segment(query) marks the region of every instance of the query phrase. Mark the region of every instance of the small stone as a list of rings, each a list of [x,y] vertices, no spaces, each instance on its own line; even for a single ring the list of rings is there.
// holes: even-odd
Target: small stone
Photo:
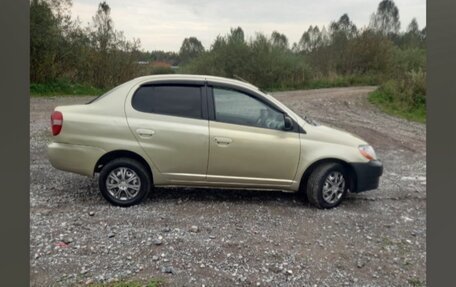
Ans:
[[[65,238],[62,240],[65,244],[69,244],[73,242],[73,239],[71,238]]]
[[[198,226],[194,225],[192,227],[191,225],[190,231],[194,233],[200,232],[199,231],[199,230]]]
[[[211,239],[215,239],[217,237],[213,235],[210,235],[209,238]]]
[[[159,257],[155,255],[153,256],[152,257],[153,262],[154,261],[158,261],[159,259]]]
[[[162,273],[175,274],[175,271],[173,267],[169,266],[163,266],[161,269],[161,271]]]
[[[111,232],[111,233],[108,234],[108,238],[112,238],[115,237],[115,234]]]
[[[358,260],[357,265],[358,268],[363,268],[365,266],[365,262],[360,260]]]
[[[402,219],[406,222],[410,222],[414,220],[406,216],[402,216],[401,219]]]
[[[153,240],[153,244],[157,245],[158,246],[162,244],[162,240],[158,238]]]
[[[287,270],[286,273],[288,275],[292,275],[293,274],[292,270]]]
[[[94,216],[95,214],[95,212],[94,211],[90,211],[89,214],[89,216]]]
[[[167,227],[163,228],[162,232],[167,233],[168,233],[172,230],[170,229],[172,228]]]
[[[280,267],[274,266],[272,266],[268,269],[275,273],[277,273],[281,272],[282,268]]]

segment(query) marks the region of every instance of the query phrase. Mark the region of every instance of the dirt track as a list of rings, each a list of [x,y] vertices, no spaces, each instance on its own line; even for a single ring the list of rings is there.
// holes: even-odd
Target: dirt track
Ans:
[[[49,122],[50,111],[57,105],[88,102],[88,97],[31,98],[30,153],[31,185],[30,189],[31,219],[31,286],[64,286],[123,279],[138,279],[161,278],[171,286],[278,286],[424,286],[426,278],[426,126],[386,115],[368,103],[367,94],[373,87],[358,87],[274,93],[276,97],[300,114],[306,114],[322,123],[343,129],[358,135],[372,144],[385,167],[379,190],[349,196],[337,209],[320,211],[303,202],[298,195],[276,192],[204,190],[200,189],[156,189],[144,204],[126,209],[111,207],[98,193],[97,180],[52,169],[46,158],[46,144],[50,141]],[[67,247],[56,246],[62,241],[69,242]],[[197,233],[190,230],[193,225],[198,227]]]

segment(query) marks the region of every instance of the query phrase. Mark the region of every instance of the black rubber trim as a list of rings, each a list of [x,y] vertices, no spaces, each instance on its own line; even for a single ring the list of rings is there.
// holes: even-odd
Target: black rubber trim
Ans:
[[[351,192],[361,192],[370,190],[377,189],[379,185],[379,180],[383,172],[383,164],[378,160],[372,160],[366,163],[350,163],[356,175],[356,184],[355,189]]]
[[[208,120],[208,102],[207,97],[208,99],[207,93],[207,89],[206,85],[204,85],[200,87],[201,94],[202,98],[201,97],[202,111],[202,117],[203,119]]]
[[[215,121],[215,105],[213,95],[213,91],[212,86],[210,86],[206,85],[207,97],[208,116],[208,119],[211,121]]]
[[[206,82],[204,81],[206,80],[199,80],[181,79],[160,79],[156,80],[152,80],[149,82],[147,82],[140,85],[142,86],[155,85],[166,84],[185,85],[189,85],[204,86]]]

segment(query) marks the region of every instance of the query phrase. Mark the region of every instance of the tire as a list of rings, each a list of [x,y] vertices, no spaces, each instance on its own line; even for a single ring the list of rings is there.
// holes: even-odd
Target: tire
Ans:
[[[138,204],[148,195],[151,187],[151,177],[145,166],[136,160],[129,158],[119,158],[111,161],[102,168],[99,178],[99,189],[104,198],[112,204],[118,206],[126,207]]]
[[[310,203],[316,207],[322,209],[327,209],[336,207],[341,203],[347,193],[349,180],[347,173],[342,165],[338,163],[323,163],[315,168],[308,179],[307,186],[307,197]],[[340,178],[342,175],[342,181]]]

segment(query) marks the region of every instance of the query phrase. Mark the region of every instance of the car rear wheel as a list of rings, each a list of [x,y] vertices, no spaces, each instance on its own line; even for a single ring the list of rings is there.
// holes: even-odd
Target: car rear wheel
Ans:
[[[127,158],[119,158],[113,160],[105,165],[100,172],[99,181],[99,188],[104,198],[114,205],[126,207],[140,203],[147,195],[151,187],[151,179],[148,171],[141,163],[133,159]]]
[[[324,163],[317,167],[311,174],[307,183],[307,196],[311,204],[319,208],[324,209],[336,207],[341,203],[347,192],[348,188],[348,179],[347,174],[343,166],[338,163]]]

